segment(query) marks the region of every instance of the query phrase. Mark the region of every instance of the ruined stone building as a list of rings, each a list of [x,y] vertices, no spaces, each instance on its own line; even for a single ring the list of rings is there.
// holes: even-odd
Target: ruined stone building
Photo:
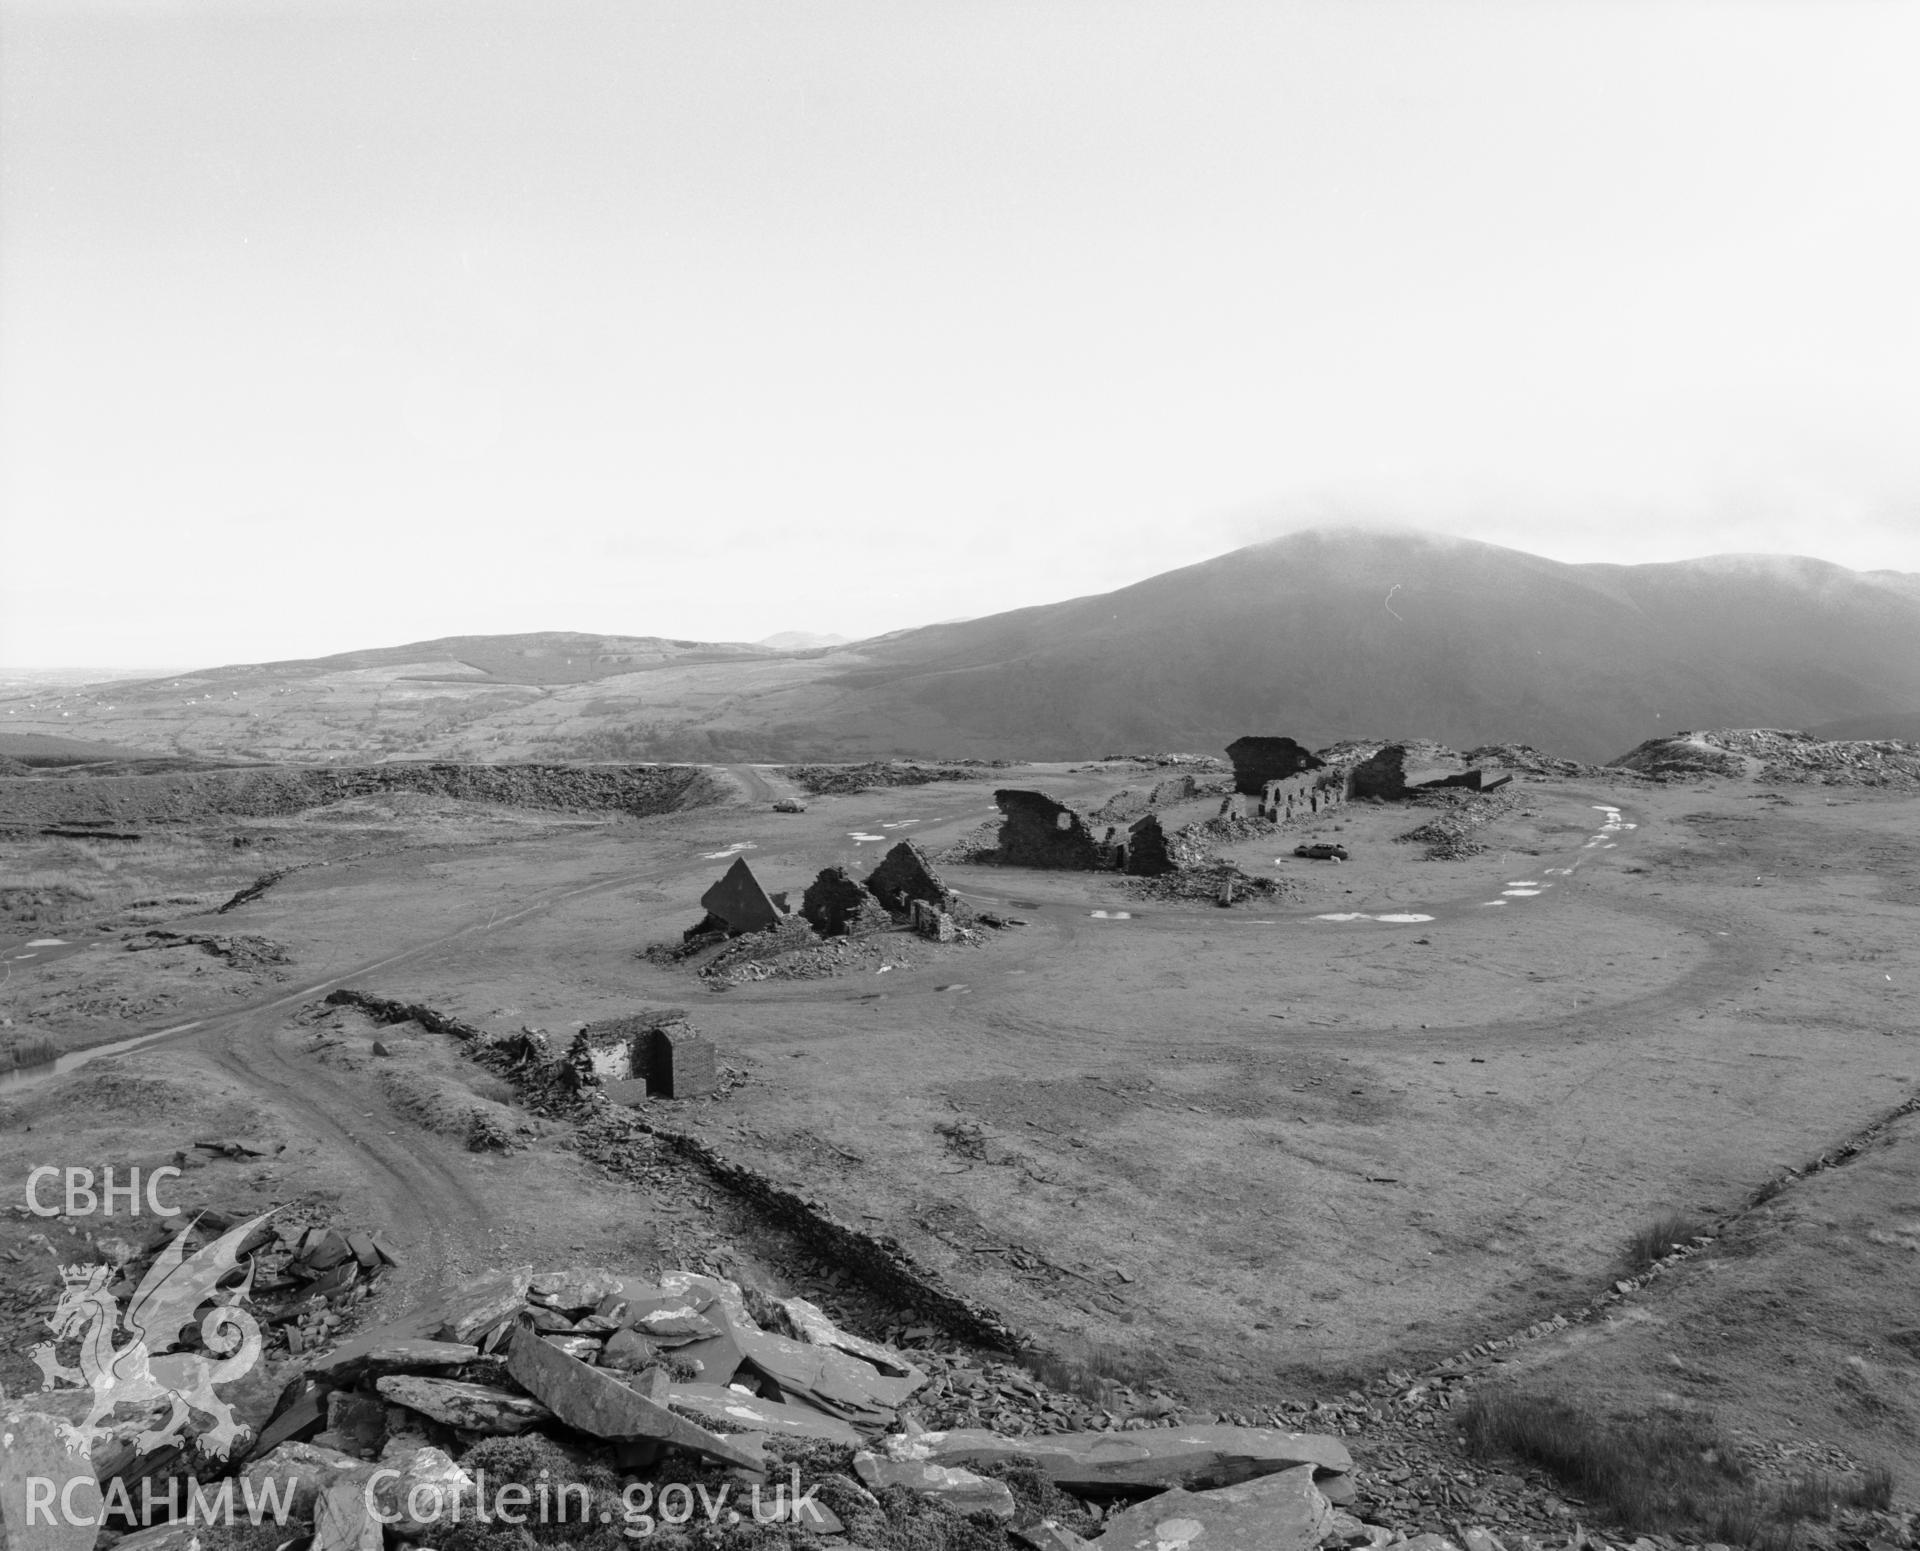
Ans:
[[[827,937],[861,935],[871,931],[888,929],[893,923],[891,915],[843,865],[824,868],[802,894],[801,914],[818,933]]]
[[[1302,772],[1320,769],[1325,763],[1292,738],[1273,736],[1242,736],[1225,749],[1234,769],[1234,791],[1241,795],[1262,797],[1269,783],[1286,780]]]
[[[1340,803],[1345,796],[1345,777],[1337,770],[1317,768],[1283,779],[1270,781],[1264,789],[1259,806],[1260,816],[1278,822],[1309,816]]]
[[[717,1049],[697,1033],[682,1009],[663,1009],[590,1024],[575,1037],[566,1058],[578,1082],[598,1087],[613,1101],[626,1104],[643,1097],[687,1098],[712,1092],[718,1081]]]
[[[690,936],[713,930],[724,930],[731,935],[768,930],[785,916],[784,899],[769,895],[761,885],[744,857],[737,856],[725,874],[702,895],[700,903],[707,912],[707,919],[694,928]]]
[[[1091,871],[1108,869],[1116,863],[1111,849],[1096,841],[1076,812],[1039,791],[1003,789],[994,792],[994,800],[1004,816],[997,840],[1001,859],[1008,864],[1026,867]]]

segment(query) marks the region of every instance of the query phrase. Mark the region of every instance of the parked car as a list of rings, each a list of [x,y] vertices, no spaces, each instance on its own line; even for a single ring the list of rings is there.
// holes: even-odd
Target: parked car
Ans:
[[[774,811],[784,813],[798,813],[806,811],[805,805],[792,798],[783,798],[775,801],[772,806]]]
[[[1293,854],[1303,859],[1344,861],[1348,859],[1349,854],[1345,847],[1337,844],[1321,843],[1297,845]]]

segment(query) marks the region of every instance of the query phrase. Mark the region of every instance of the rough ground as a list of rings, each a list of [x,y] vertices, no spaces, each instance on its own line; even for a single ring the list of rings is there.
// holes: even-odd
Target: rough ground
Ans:
[[[1124,1352],[1132,1371],[1210,1412],[1337,1397],[1588,1304],[1619,1275],[1626,1236],[1666,1211],[1726,1218],[1765,1182],[1897,1108],[1916,1092],[1920,798],[1857,786],[1518,774],[1511,808],[1473,831],[1487,851],[1447,861],[1395,842],[1424,811],[1362,805],[1223,849],[1228,861],[1288,880],[1289,898],[1234,907],[1132,899],[1116,878],[960,865],[946,875],[976,906],[1029,924],[855,974],[711,988],[638,952],[692,924],[698,894],[740,846],[770,889],[798,887],[830,861],[865,869],[903,835],[937,850],[988,818],[988,791],[970,782],[812,798],[804,815],[768,812],[779,778],[743,770],[753,802],[638,820],[458,806],[186,826],[108,870],[109,841],[20,840],[6,860],[73,892],[6,940],[0,1035],[82,1043],[180,1023],[183,1032],[43,1086],[0,1090],[0,1168],[164,1158],[219,1115],[289,1145],[271,1161],[218,1159],[188,1178],[196,1192],[324,1197],[410,1251],[395,1300],[426,1296],[447,1272],[503,1262],[734,1256],[734,1268],[809,1292],[805,1265],[714,1192],[615,1190],[559,1127],[504,1153],[473,1153],[382,1084],[377,1063],[321,1059],[305,1007],[342,982],[429,1004],[504,1034],[529,1023],[557,1033],[644,1005],[683,1005],[746,1080],[719,1099],[661,1107],[674,1126],[875,1228],[1048,1349]],[[1566,1331],[1490,1354],[1529,1384],[1714,1405],[1759,1439],[1786,1448],[1816,1438],[1894,1469],[1902,1497],[1920,1493],[1912,1451],[1920,1171],[1907,1121],[1865,1156],[1785,1191],[1684,1267]],[[290,962],[239,970],[193,945],[129,954],[121,943],[146,930],[268,938]],[[1140,775],[1134,767],[1058,766],[999,774],[1090,808]],[[284,875],[254,900],[213,916],[269,851]],[[1315,838],[1350,848],[1346,864],[1294,860],[1292,845]],[[1351,1424],[1389,1447],[1392,1421],[1359,1408]],[[458,1098],[468,1079],[452,1064],[421,1069]],[[56,867],[35,847],[80,846]]]

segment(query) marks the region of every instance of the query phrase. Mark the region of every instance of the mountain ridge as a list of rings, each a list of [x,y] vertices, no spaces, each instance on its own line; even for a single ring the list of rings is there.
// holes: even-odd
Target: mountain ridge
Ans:
[[[855,759],[897,754],[1054,759],[1087,757],[1109,748],[1217,748],[1244,732],[1285,733],[1313,746],[1392,732],[1463,747],[1513,740],[1571,757],[1604,761],[1660,734],[1690,727],[1867,725],[1910,718],[1920,706],[1920,575],[1855,571],[1812,557],[1729,554],[1675,562],[1569,564],[1478,541],[1401,531],[1314,529],[1263,542],[1109,591],[812,649],[566,632],[451,637],[270,664],[233,665],[103,687],[57,703],[65,718],[22,721],[17,699],[0,723],[186,752],[334,758],[402,753],[478,758]]]

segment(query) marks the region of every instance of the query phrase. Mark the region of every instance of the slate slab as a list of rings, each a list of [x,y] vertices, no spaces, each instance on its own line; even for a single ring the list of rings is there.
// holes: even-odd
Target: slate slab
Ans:
[[[629,1284],[627,1279],[605,1267],[576,1267],[548,1271],[529,1277],[526,1289],[527,1301],[565,1312],[594,1310],[609,1296],[624,1295]]]
[[[492,1435],[516,1435],[553,1419],[554,1413],[545,1405],[526,1395],[490,1386],[430,1376],[399,1374],[378,1378],[376,1388],[386,1398],[457,1429]]]
[[[339,1451],[309,1443],[289,1442],[276,1447],[271,1453],[249,1462],[241,1472],[243,1481],[257,1492],[268,1481],[285,1483],[276,1490],[275,1497],[289,1505],[289,1518],[303,1520],[311,1518],[319,1493],[343,1480],[363,1482],[372,1472],[372,1467]]]
[[[988,1465],[1019,1455],[1031,1455],[1049,1479],[1066,1491],[1092,1494],[1143,1487],[1220,1488],[1305,1465],[1330,1475],[1351,1469],[1351,1458],[1343,1444],[1328,1436],[1222,1424],[1119,1432],[1085,1432],[1011,1438],[985,1430],[969,1429],[896,1435],[883,1445],[890,1457],[949,1465]]]
[[[1311,1551],[1333,1527],[1333,1510],[1313,1484],[1313,1467],[1304,1465],[1252,1481],[1200,1493],[1177,1489],[1159,1494],[1109,1517],[1099,1542],[1102,1551]]]
[[[342,1481],[329,1486],[319,1494],[314,1511],[314,1530],[310,1551],[384,1551],[383,1527],[367,1502],[364,1484],[356,1481]]]
[[[997,1518],[1011,1520],[1016,1510],[1010,1489],[1002,1482],[961,1467],[947,1467],[920,1461],[901,1461],[865,1449],[854,1456],[854,1470],[860,1481],[873,1490],[896,1485],[941,1502],[961,1515],[987,1511]]]
[[[817,1306],[802,1298],[794,1297],[783,1301],[782,1306],[802,1338],[810,1344],[830,1348],[867,1361],[883,1374],[898,1378],[912,1379],[916,1390],[926,1382],[926,1375],[895,1349],[842,1330]]]
[[[522,1266],[487,1273],[467,1283],[449,1295],[443,1305],[443,1318],[438,1337],[452,1342],[472,1343],[516,1314],[527,1299],[532,1267]]]
[[[623,1384],[609,1372],[588,1365],[554,1348],[530,1329],[517,1330],[508,1353],[508,1375],[541,1401],[566,1425],[605,1441],[651,1438],[753,1470],[765,1469],[766,1461],[756,1441],[713,1434]]]
[[[669,1404],[697,1412],[713,1422],[735,1429],[820,1439],[840,1444],[857,1445],[864,1441],[850,1424],[809,1407],[791,1405],[748,1395],[724,1385],[678,1384],[669,1389],[666,1398]]]

